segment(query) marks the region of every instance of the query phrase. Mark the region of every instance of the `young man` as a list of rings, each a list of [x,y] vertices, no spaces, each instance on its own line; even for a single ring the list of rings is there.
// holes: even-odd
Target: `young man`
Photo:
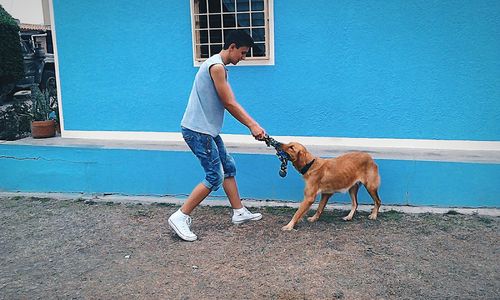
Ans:
[[[230,63],[236,65],[239,61],[244,60],[250,48],[254,43],[253,39],[245,32],[241,30],[235,30],[230,33],[226,39],[223,50],[205,61],[200,67],[196,75],[185,113],[181,122],[181,129],[184,140],[201,163],[206,175],[204,180],[195,187],[181,208],[169,217],[168,222],[170,226],[181,239],[192,242],[198,238],[191,230],[191,221],[190,214],[211,192],[217,190],[222,185],[225,192],[233,209],[232,223],[239,224],[251,220],[260,220],[263,216],[259,213],[251,213],[242,205],[235,179],[236,170],[234,160],[228,153],[219,134],[223,123],[224,112],[225,108],[240,122],[249,128],[252,135],[258,140],[264,139],[266,131],[249,115],[237,101],[227,81],[227,70],[225,66]]]

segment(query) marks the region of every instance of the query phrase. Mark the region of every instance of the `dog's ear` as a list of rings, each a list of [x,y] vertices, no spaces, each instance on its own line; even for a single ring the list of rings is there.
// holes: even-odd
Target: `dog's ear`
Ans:
[[[297,160],[297,153],[295,147],[294,149],[294,145],[290,145],[289,143],[287,154],[290,156],[290,160],[293,162]]]
[[[299,149],[301,150],[297,150],[296,155],[296,160],[297,164],[301,166],[306,164],[306,154],[307,154],[305,150]]]

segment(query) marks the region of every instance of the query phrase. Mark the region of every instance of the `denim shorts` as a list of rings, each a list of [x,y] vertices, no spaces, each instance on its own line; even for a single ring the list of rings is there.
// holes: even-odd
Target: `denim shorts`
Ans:
[[[205,178],[202,183],[210,190],[215,191],[219,189],[223,182],[224,178],[228,177],[232,177],[236,175],[236,168],[234,159],[228,154],[221,138],[219,135],[215,138],[207,134],[201,133],[182,127],[181,128],[182,136],[189,147],[194,154],[199,160],[205,172]]]

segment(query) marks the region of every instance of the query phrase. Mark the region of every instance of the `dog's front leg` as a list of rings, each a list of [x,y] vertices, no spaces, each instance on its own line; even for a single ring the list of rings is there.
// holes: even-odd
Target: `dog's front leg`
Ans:
[[[287,231],[288,231],[292,230],[297,223],[302,217],[309,209],[314,202],[315,200],[315,194],[307,194],[304,199],[300,205],[299,208],[294,215],[290,221],[286,226],[282,227],[282,230]]]

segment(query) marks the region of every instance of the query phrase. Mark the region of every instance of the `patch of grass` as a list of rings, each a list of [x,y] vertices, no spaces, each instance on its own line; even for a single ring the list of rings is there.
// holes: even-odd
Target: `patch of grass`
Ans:
[[[22,198],[16,199],[10,198],[6,198],[5,201],[1,201],[5,199],[0,199],[0,205],[3,208],[15,208],[20,207],[24,204],[22,200],[25,200]]]
[[[334,223],[338,224],[342,224],[346,223],[342,218],[347,215],[350,212],[346,210],[324,210],[322,214],[317,222]],[[316,211],[314,210],[310,210],[308,216],[308,217],[314,215]]]
[[[435,224],[438,221],[437,216],[438,215],[430,213],[426,212],[428,213],[423,213],[419,215],[422,221],[426,222],[427,223]]]
[[[226,212],[230,210],[232,211],[231,207],[227,206],[216,205],[214,206],[206,206],[203,208],[207,209],[211,210],[211,211],[220,213],[222,212]]]
[[[152,215],[150,211],[148,210],[143,209],[139,209],[137,210],[132,212],[131,215],[135,217],[144,217],[151,218]]]
[[[476,219],[480,222],[484,224],[491,225],[493,223],[493,219],[486,217],[480,216]]]
[[[463,227],[468,225],[464,224],[464,220],[458,216],[452,215],[442,214],[444,215],[436,214],[426,213],[422,215],[422,219],[424,223],[432,229],[436,229],[447,232],[451,231],[454,227]]]
[[[448,232],[452,229],[452,225],[453,225],[455,224],[445,223],[440,223],[439,225],[438,223],[438,228],[443,231]]]
[[[63,200],[64,201],[60,201],[58,204],[59,207],[69,207],[72,203],[71,201]]]
[[[428,236],[432,234],[433,232],[430,228],[422,226],[417,228],[416,232],[425,236]]]
[[[24,197],[20,196],[13,196],[15,197],[10,198],[11,200],[18,201],[24,199]]]
[[[173,207],[178,206],[178,205],[171,203],[161,203],[155,202],[151,204],[152,206],[163,207]]]
[[[364,217],[368,218],[367,217],[371,214],[371,211],[363,211],[357,210],[355,214],[355,216],[358,215]],[[349,213],[349,210],[344,211],[347,213],[345,214]]]
[[[227,209],[230,207],[228,206],[218,205],[215,205],[211,206],[205,206],[207,207],[215,209]]]
[[[48,198],[42,197],[44,198],[36,197],[30,197],[29,200],[34,201],[38,201],[44,203],[52,201],[54,199]]]
[[[403,213],[393,210],[392,210],[385,212],[380,214],[380,215],[384,220],[393,221],[398,221],[402,219],[404,215]]]
[[[324,211],[320,217],[317,222],[333,223],[339,221],[339,217],[335,215],[328,211]],[[314,216],[315,212],[314,210],[310,210],[306,218],[305,219],[306,221],[308,216],[309,217]]]
[[[296,209],[296,208],[284,206],[282,207],[265,207],[263,208],[264,212],[269,213],[275,215],[293,215]]]

